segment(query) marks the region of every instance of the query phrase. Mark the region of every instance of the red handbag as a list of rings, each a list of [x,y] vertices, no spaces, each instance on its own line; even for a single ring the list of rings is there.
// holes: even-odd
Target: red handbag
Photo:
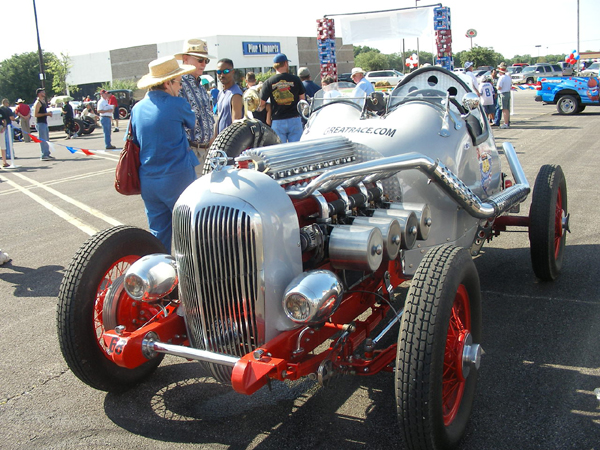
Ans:
[[[141,194],[141,188],[139,176],[140,159],[139,154],[140,150],[133,140],[131,133],[131,124],[130,122],[125,145],[121,152],[119,160],[116,167],[115,178],[115,189],[123,195],[137,195]]]

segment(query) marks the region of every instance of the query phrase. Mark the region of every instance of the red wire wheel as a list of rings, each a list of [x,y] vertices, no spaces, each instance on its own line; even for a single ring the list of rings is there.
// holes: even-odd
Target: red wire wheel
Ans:
[[[535,182],[529,216],[530,221],[529,234],[532,265],[536,277],[544,281],[553,281],[558,277],[562,269],[566,242],[566,235],[569,230],[569,218],[567,200],[567,184],[561,167],[554,165],[544,165],[540,170]]]
[[[135,227],[119,226],[101,232],[93,236],[78,250],[65,273],[58,296],[57,327],[60,346],[64,358],[72,372],[85,383],[97,389],[108,391],[121,391],[135,384],[153,372],[163,359],[163,355],[159,355],[141,366],[134,369],[119,367],[108,358],[105,345],[102,339],[102,332],[123,324],[127,331],[133,331],[158,312],[159,306],[142,302],[135,302],[127,295],[122,286],[123,276],[132,263],[146,255],[154,253],[166,253],[163,244],[147,231]]]
[[[432,248],[425,256],[414,275],[407,297],[398,339],[395,380],[397,410],[406,448],[411,449],[443,449],[456,447],[463,436],[471,413],[479,367],[481,334],[481,299],[479,279],[475,266],[467,250],[446,245]]]

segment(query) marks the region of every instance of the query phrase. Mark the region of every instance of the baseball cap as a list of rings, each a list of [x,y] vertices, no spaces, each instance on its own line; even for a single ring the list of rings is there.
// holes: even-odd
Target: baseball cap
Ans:
[[[298,76],[301,77],[306,77],[310,76],[310,72],[308,68],[306,67],[302,67],[299,69]]]
[[[107,90],[103,89],[101,91],[100,89],[100,94],[104,94],[107,93]]]
[[[273,59],[273,63],[283,63],[287,61],[290,61],[285,54],[281,53],[278,53]]]
[[[37,89],[36,90],[36,95],[40,93],[41,92],[45,92],[45,88],[39,88]]]
[[[351,76],[353,76],[358,73],[364,73],[363,69],[359,67],[356,67],[351,70]]]
[[[473,62],[468,61],[464,63],[464,68],[467,69],[473,66]]]

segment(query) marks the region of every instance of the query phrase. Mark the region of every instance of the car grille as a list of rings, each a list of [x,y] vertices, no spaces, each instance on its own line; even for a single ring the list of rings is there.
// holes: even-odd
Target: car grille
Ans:
[[[260,221],[253,221],[251,215],[246,212],[231,207],[219,205],[206,206],[193,211],[187,204],[178,204],[173,214],[174,247],[178,266],[180,299],[183,305],[190,342],[192,347],[229,355],[243,356],[262,344],[259,337],[264,335],[264,324],[258,325],[256,310],[259,301],[264,301],[260,293],[259,273],[263,263],[257,259],[261,252],[257,251],[256,236]],[[203,363],[207,365],[214,377],[223,382],[229,382],[232,368]]]

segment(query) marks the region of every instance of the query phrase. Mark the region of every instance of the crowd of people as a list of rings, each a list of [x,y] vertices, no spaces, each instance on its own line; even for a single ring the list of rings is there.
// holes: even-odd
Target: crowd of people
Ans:
[[[474,63],[467,60],[464,64],[465,74],[470,78],[473,90],[481,99],[481,103],[491,125],[496,126],[502,129],[506,129],[510,127],[510,117],[511,95],[512,81],[507,69],[506,63],[502,62],[494,69],[490,70],[490,75],[483,78],[481,87],[473,72]]]

